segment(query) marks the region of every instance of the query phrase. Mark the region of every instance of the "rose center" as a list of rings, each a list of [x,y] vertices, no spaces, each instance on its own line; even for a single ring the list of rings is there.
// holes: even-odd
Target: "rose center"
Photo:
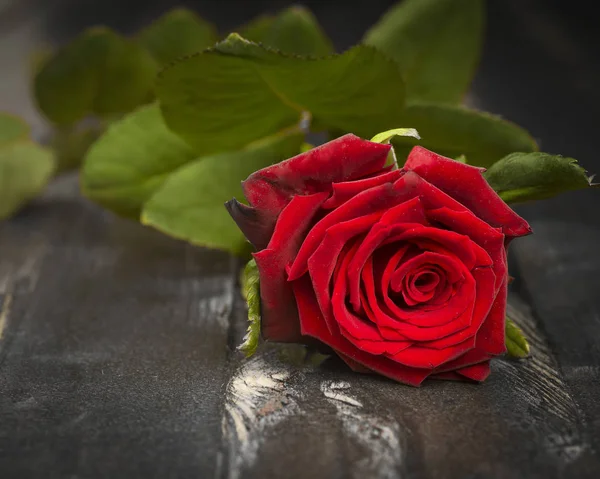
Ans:
[[[409,273],[404,276],[400,285],[400,290],[404,301],[407,305],[412,306],[422,303],[428,302],[435,298],[440,289],[444,288],[446,284],[446,280],[444,272],[434,265],[424,265],[415,271]]]
[[[440,280],[439,274],[434,271],[425,270],[418,273],[413,276],[412,283],[413,286],[422,292],[428,292],[432,290],[436,287]]]

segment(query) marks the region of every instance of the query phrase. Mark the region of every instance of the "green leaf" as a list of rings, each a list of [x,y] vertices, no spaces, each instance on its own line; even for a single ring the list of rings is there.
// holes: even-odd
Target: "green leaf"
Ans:
[[[85,159],[82,171],[82,189],[87,196],[105,207],[125,216],[138,218],[144,203],[174,170],[198,157],[187,144],[176,135],[169,131],[163,121],[158,107],[156,104],[143,107],[111,125],[107,130],[90,149]]]
[[[251,259],[247,264],[244,269],[241,286],[242,294],[246,300],[248,308],[248,317],[249,325],[243,342],[238,348],[248,357],[252,356],[256,351],[259,342],[261,331],[260,300],[260,282],[258,269],[255,260]]]
[[[410,128],[396,128],[379,133],[373,137],[370,141],[377,143],[390,143],[391,139],[398,136],[403,137],[411,137],[419,140],[421,139],[416,129]]]
[[[54,123],[66,125],[71,124],[92,113],[104,116],[127,112],[148,99],[152,90],[157,67],[155,62],[147,51],[140,46],[121,37],[107,28],[100,27],[87,30],[44,63],[34,81],[34,90],[39,109]]]
[[[233,33],[227,39],[201,54],[181,61],[164,70],[159,76],[157,92],[167,125],[202,153],[207,154],[239,147],[299,122],[304,112],[310,112],[315,123],[325,127],[351,132],[365,138],[398,124],[404,102],[402,78],[395,64],[389,61],[373,48],[364,46],[356,47],[341,55],[318,59],[310,59],[287,56],[248,41]]]
[[[141,218],[142,223],[152,226],[165,233],[197,245],[223,249],[239,255],[246,253],[248,243],[224,207],[224,203],[233,197],[242,198],[241,181],[255,171],[298,154],[304,135],[296,129],[270,137],[250,145],[239,151],[228,152],[201,158],[175,171],[145,205]]]
[[[509,203],[521,202],[548,198],[569,190],[583,189],[592,186],[591,178],[587,176],[586,171],[572,158],[551,155],[546,153],[536,152],[534,153],[513,153],[502,159],[490,167],[484,174],[485,178],[495,191],[499,193],[503,200]]]
[[[28,138],[30,131],[29,125],[28,125],[18,117],[8,113],[0,112],[0,146],[19,140]]]
[[[140,32],[138,39],[139,43],[148,49],[157,62],[162,66],[180,57],[199,52],[215,44],[218,38],[215,27],[188,9],[182,8],[177,8],[164,15],[151,25]]]
[[[488,167],[508,154],[517,151],[533,152],[537,150],[537,145],[527,131],[516,125],[491,114],[468,109],[458,106],[414,103],[407,106],[400,124],[410,125],[417,130],[422,138],[419,144],[440,154],[454,159],[464,154],[472,166]],[[397,156],[401,158],[406,156],[411,147],[417,142],[409,137],[396,137],[393,141]]]
[[[54,170],[54,164],[51,152],[31,142],[25,141],[19,141],[4,145],[0,150],[0,219],[7,218],[39,193],[51,178]]]
[[[507,316],[505,324],[505,337],[507,349],[507,356],[515,358],[525,358],[529,356],[530,352],[530,348],[528,343],[520,328],[509,318]]]
[[[277,15],[264,15],[256,18],[239,30],[239,34],[244,38],[252,42],[261,43],[268,47],[280,50],[285,53],[312,56],[325,56],[333,53],[333,47],[330,40],[323,31],[314,15],[303,6],[293,6],[284,10]]]
[[[333,47],[331,42],[321,28],[313,14],[307,8],[300,6],[293,6],[285,10],[275,17],[259,41],[267,46],[278,49],[285,53],[320,57],[333,54]]]
[[[420,139],[418,132],[412,128],[396,128],[379,133],[372,138],[371,141],[376,143],[389,144],[392,138],[397,137],[411,137],[416,139]],[[398,164],[394,148],[391,148],[388,154],[387,160],[386,164],[391,165],[395,165],[392,167],[397,168]]]
[[[233,30],[238,32],[240,36],[254,43],[262,43],[265,37],[275,20],[275,15],[260,15],[238,29]]]
[[[42,45],[29,53],[28,60],[29,71],[31,72],[31,77],[35,78],[43,68],[49,60],[53,58],[55,54],[55,50],[49,45]]]
[[[404,0],[387,12],[376,25],[367,32],[364,38],[365,43],[376,47],[397,61],[406,75],[407,95],[408,99],[436,102],[459,103],[468,88],[475,71],[482,48],[484,16],[484,0]]]
[[[56,164],[56,174],[62,173],[76,169],[80,167],[89,149],[105,130],[107,126],[102,122],[83,122],[74,126],[60,126],[55,128],[50,139],[50,146],[54,154],[54,160]]]

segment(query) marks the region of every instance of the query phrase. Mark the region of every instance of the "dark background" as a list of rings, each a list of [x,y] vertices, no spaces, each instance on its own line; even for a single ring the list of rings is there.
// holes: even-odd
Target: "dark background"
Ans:
[[[533,358],[520,363],[496,362],[491,380],[476,388],[437,382],[415,391],[379,379],[358,377],[331,365],[314,373],[292,373],[284,387],[259,385],[248,399],[261,413],[243,420],[249,438],[245,443],[232,425],[228,407],[240,405],[234,382],[254,367],[267,376],[283,367],[267,353],[246,366],[232,350],[243,334],[243,310],[235,292],[236,263],[225,254],[193,248],[112,216],[78,196],[76,178],[64,178],[50,187],[46,196],[0,228],[0,306],[12,302],[4,331],[0,328],[0,478],[201,477],[374,477],[489,478],[537,477],[594,478],[600,476],[600,214],[600,190],[577,192],[519,208],[536,233],[511,245],[511,270],[518,277],[510,301],[512,310],[532,342]],[[591,172],[600,172],[598,150],[600,107],[600,34],[595,2],[580,0],[490,0],[484,53],[467,104],[502,116],[530,130],[544,151],[575,157]],[[40,137],[46,128],[28,96],[28,54],[45,44],[63,44],[87,26],[105,24],[125,33],[132,33],[173,6],[186,4],[226,33],[260,13],[275,12],[292,2],[262,1],[0,0],[0,108],[25,116]],[[354,44],[394,1],[303,1],[313,11],[339,52]],[[329,380],[345,380],[364,407],[333,403],[321,395]],[[292,406],[306,414],[283,416]],[[361,427],[378,432],[378,438],[364,435]]]

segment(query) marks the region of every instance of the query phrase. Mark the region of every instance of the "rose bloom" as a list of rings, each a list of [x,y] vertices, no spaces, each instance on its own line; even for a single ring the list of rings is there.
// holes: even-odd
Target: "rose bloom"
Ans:
[[[391,146],[367,141],[349,134],[283,162],[253,173],[242,185],[250,207],[233,200],[226,204],[232,216],[257,251],[254,255],[260,275],[262,334],[265,339],[280,342],[307,342],[307,336],[326,344],[355,371],[375,372],[406,384],[419,386],[426,377],[482,381],[490,374],[489,359],[505,352],[505,316],[508,277],[506,247],[513,238],[531,233],[530,225],[507,206],[483,178],[481,169],[441,156],[422,147],[414,146],[402,170],[385,166]]]

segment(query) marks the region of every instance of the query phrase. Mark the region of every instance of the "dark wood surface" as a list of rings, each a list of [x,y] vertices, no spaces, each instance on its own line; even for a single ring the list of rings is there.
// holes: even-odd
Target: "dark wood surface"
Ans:
[[[519,209],[534,227],[535,235],[512,243],[511,270],[516,277],[509,308],[532,342],[532,358],[524,361],[495,361],[491,378],[480,386],[433,381],[416,390],[380,378],[355,375],[333,361],[316,367],[269,347],[247,362],[234,350],[243,335],[245,317],[236,282],[239,264],[226,254],[195,248],[114,216],[80,197],[75,176],[55,180],[44,196],[0,227],[0,478],[397,478],[595,478],[600,476],[600,224],[600,192],[578,192]],[[572,1],[568,12],[558,1],[490,1],[486,50],[468,102],[518,122],[532,131],[545,151],[574,156],[592,171],[600,172],[596,143],[600,113],[598,36],[584,2]],[[26,53],[44,40],[61,41],[98,20],[129,32],[162,10],[167,2],[13,1],[0,2],[0,107],[25,115],[42,135],[44,126],[27,98]],[[391,2],[370,1],[367,7],[349,7],[347,2],[309,2],[340,50],[354,42]],[[196,2],[200,12],[226,30],[267,7],[278,8],[286,2]]]

